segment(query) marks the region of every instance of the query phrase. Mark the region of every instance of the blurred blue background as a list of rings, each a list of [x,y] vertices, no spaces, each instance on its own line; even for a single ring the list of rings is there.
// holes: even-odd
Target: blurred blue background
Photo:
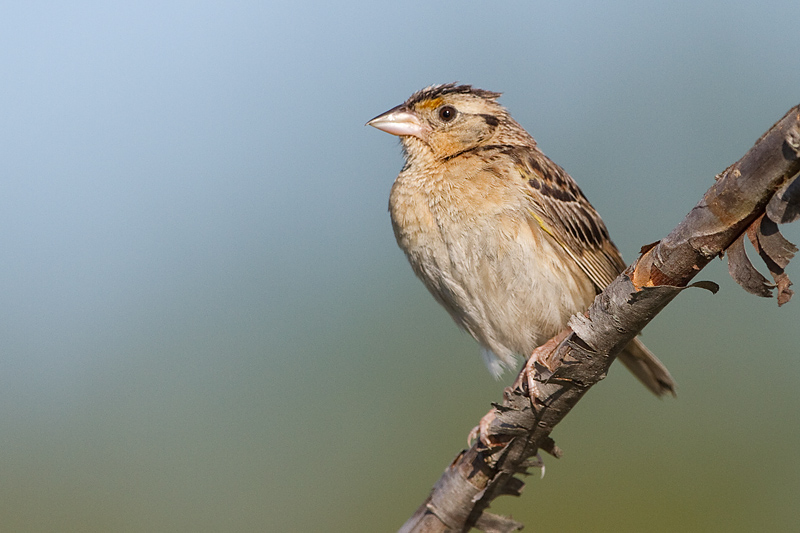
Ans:
[[[485,371],[474,342],[457,328],[415,279],[392,235],[387,210],[388,190],[403,161],[396,139],[363,124],[426,85],[457,80],[506,94],[500,100],[535,137],[546,154],[570,171],[599,210],[627,259],[674,227],[725,167],[739,158],[769,126],[800,100],[800,74],[796,57],[796,2],[563,2],[556,6],[538,2],[330,3],[190,2],[24,2],[0,8],[0,531],[393,531],[412,513],[503,388]],[[566,456],[547,460],[547,477],[530,479],[522,499],[499,499],[493,510],[511,514],[537,531],[787,531],[800,525],[798,306],[748,296],[727,277],[726,264],[718,260],[699,276],[722,284],[717,296],[698,290],[684,292],[645,332],[644,340],[669,367],[680,385],[678,399],[656,400],[617,365],[553,433]],[[788,238],[800,242],[799,225],[783,229]]]

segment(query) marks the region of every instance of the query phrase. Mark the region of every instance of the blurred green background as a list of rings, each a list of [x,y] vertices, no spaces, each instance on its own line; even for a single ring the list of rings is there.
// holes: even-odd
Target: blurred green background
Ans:
[[[485,371],[474,342],[457,328],[414,277],[393,237],[386,208],[389,188],[403,161],[395,138],[362,125],[425,85],[457,80],[506,94],[500,100],[537,139],[544,151],[572,174],[601,213],[627,259],[674,227],[725,167],[736,160],[800,98],[795,2],[561,2],[557,7],[538,2],[332,3],[190,2],[19,2],[0,6],[0,487],[0,530],[42,532],[241,531],[395,531],[413,511],[504,387]],[[646,330],[644,340],[670,368],[680,385],[678,399],[658,401],[617,366],[553,433],[566,457],[548,460],[545,479],[531,478],[522,498],[499,500],[493,510],[511,514],[534,531],[789,531],[800,525],[799,300],[784,307],[746,294],[727,277],[725,262],[716,262],[700,275],[722,285],[718,296],[697,289],[683,294]],[[798,243],[800,224],[783,231]]]

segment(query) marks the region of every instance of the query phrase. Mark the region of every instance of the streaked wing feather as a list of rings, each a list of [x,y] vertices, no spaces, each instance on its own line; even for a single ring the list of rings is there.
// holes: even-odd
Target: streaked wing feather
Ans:
[[[626,266],[618,250],[610,239],[603,221],[571,177],[559,166],[550,160],[536,148],[508,146],[503,151],[513,156],[521,177],[527,181],[531,200],[531,210],[537,221],[565,250],[589,277],[601,292]]]

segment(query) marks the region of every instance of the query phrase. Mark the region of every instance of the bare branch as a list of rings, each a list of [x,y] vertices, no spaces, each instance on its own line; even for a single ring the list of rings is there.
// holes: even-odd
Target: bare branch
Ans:
[[[765,260],[777,284],[757,278],[743,248],[732,248],[731,272],[735,280],[766,297],[778,285],[778,303],[784,303],[791,296],[790,283],[783,270],[797,249],[780,235],[776,224],[800,219],[800,180],[793,179],[800,171],[800,106],[793,108],[755,143],[743,158],[725,170],[683,221],[665,239],[643,250],[642,256],[599,295],[585,315],[572,317],[569,328],[534,352],[512,387],[505,388],[503,405],[496,405],[481,421],[478,438],[470,449],[459,453],[425,501],[399,531],[406,532],[468,531],[472,527],[491,533],[511,532],[523,528],[521,523],[485,512],[492,500],[503,494],[518,495],[524,484],[515,476],[541,464],[536,458],[540,449],[557,457],[560,453],[549,434],[592,385],[604,378],[617,353],[680,292],[713,258],[718,257],[748,232],[760,256]],[[716,290],[715,283],[700,282],[693,285]]]

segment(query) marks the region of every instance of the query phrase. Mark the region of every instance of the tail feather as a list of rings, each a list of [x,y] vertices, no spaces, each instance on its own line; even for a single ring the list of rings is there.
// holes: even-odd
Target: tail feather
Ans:
[[[649,389],[658,396],[662,396],[668,393],[675,397],[676,384],[666,367],[656,357],[637,337],[617,356],[627,368]]]

